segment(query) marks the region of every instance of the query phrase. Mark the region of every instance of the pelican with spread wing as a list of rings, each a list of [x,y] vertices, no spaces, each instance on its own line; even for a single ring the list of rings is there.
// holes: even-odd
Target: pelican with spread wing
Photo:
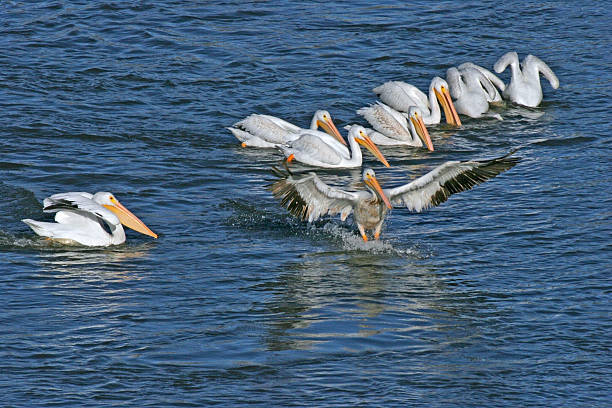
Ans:
[[[242,147],[253,147],[274,148],[281,144],[285,144],[300,138],[300,132],[305,130],[289,122],[274,116],[258,114],[252,114],[228,128],[237,139],[242,142]],[[313,116],[310,126],[310,130],[318,132],[320,137],[326,138],[326,136],[330,135],[346,146],[346,143],[340,134],[333,121],[329,112],[325,110],[317,110]],[[316,131],[320,126],[326,133]]]
[[[79,244],[87,246],[102,246],[117,245],[125,242],[126,236],[122,224],[142,234],[157,238],[157,234],[153,233],[144,223],[120,203],[111,192],[100,192],[93,194],[82,192],[69,192],[56,194],[44,199],[43,211],[49,213],[55,213],[55,222],[44,222],[27,219],[21,220],[33,229],[36,234],[67,244]]]
[[[306,221],[312,222],[326,215],[340,214],[342,221],[346,220],[349,214],[353,213],[354,220],[364,241],[368,240],[365,230],[373,230],[375,239],[379,238],[386,214],[394,206],[401,206],[417,212],[443,203],[453,194],[465,191],[513,167],[521,158],[505,156],[489,160],[457,161],[448,161],[437,167],[428,173],[407,184],[389,189],[382,189],[373,170],[368,168],[363,171],[363,179],[368,191],[349,192],[327,185],[313,172],[299,176],[284,172],[276,168],[272,169],[279,179],[270,185],[271,192],[291,214]]]
[[[519,67],[519,60],[517,52],[508,52],[501,57],[494,65],[494,70],[498,73],[503,72],[509,64],[511,71],[511,81],[503,91],[502,95],[514,103],[530,107],[536,107],[541,103],[543,96],[539,74],[541,73],[550,83],[553,89],[559,88],[559,80],[550,67],[540,59],[532,55],[527,55],[523,60]]]

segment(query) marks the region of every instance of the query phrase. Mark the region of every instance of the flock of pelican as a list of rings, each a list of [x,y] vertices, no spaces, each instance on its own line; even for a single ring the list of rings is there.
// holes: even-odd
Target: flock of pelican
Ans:
[[[367,231],[372,230],[374,239],[378,239],[387,212],[395,206],[401,206],[417,212],[442,203],[453,194],[465,191],[513,167],[520,159],[509,155],[489,160],[448,161],[409,183],[390,189],[382,189],[373,170],[365,168],[361,176],[368,191],[349,192],[326,184],[314,172],[294,176],[287,165],[294,160],[312,166],[326,168],[361,167],[362,155],[359,145],[365,147],[386,166],[390,166],[376,145],[424,147],[433,152],[434,148],[426,125],[440,124],[443,111],[447,125],[461,127],[460,114],[476,119],[487,115],[501,120],[500,115],[488,113],[490,105],[502,105],[504,98],[516,104],[535,108],[542,100],[542,92],[539,76],[542,72],[555,90],[560,83],[550,68],[536,56],[528,55],[519,67],[518,55],[511,51],[501,57],[493,67],[500,74],[510,64],[512,76],[508,85],[489,70],[473,63],[466,63],[447,69],[446,80],[436,76],[431,80],[427,95],[413,85],[400,81],[389,81],[373,89],[380,101],[356,111],[372,127],[366,128],[356,124],[346,126],[348,145],[338,131],[328,111],[317,111],[311,122],[310,129],[303,129],[271,116],[254,114],[228,128],[242,143],[243,147],[275,147],[284,155],[286,171],[272,168],[279,179],[270,185],[273,194],[291,214],[311,223],[323,216],[340,214],[342,222],[351,214],[363,240],[368,241]]]
[[[447,69],[446,80],[434,76],[426,94],[411,84],[400,81],[389,81],[373,89],[381,101],[356,111],[370,124],[367,128],[357,124],[347,126],[348,133],[346,141],[335,125],[329,112],[322,110],[316,111],[308,129],[301,128],[282,119],[268,115],[252,114],[228,128],[244,147],[275,148],[284,155],[286,171],[272,168],[278,179],[270,187],[275,197],[296,217],[312,222],[325,215],[340,214],[343,222],[351,213],[364,241],[368,241],[367,230],[373,230],[374,239],[379,238],[386,214],[394,206],[402,206],[418,212],[446,201],[450,195],[467,190],[513,167],[520,159],[508,155],[490,160],[448,161],[409,183],[390,189],[382,189],[371,168],[364,169],[362,177],[368,191],[349,192],[327,185],[314,172],[294,176],[287,165],[294,160],[310,166],[325,168],[347,168],[362,167],[362,145],[388,168],[388,163],[377,145],[423,147],[433,152],[434,147],[426,126],[440,123],[443,111],[447,125],[461,127],[460,114],[475,118],[487,115],[490,104],[502,104],[503,98],[513,103],[530,107],[538,106],[543,99],[539,75],[543,74],[555,90],[560,83],[551,69],[539,58],[529,55],[519,64],[517,52],[508,52],[495,63],[494,70],[500,74],[510,65],[511,78],[507,85],[489,70],[470,62]],[[126,238],[124,226],[151,237],[158,238],[143,222],[120,203],[112,193],[67,192],[53,195],[43,200],[43,212],[55,213],[55,223],[23,219],[36,234],[63,243],[90,246],[104,246],[122,244]]]

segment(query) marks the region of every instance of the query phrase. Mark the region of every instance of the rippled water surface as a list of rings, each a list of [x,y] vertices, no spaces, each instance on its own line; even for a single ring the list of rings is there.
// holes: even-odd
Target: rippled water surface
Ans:
[[[341,406],[609,406],[612,374],[610,128],[611,14],[607,2],[577,4],[570,2],[297,2],[128,2],[10,1],[0,2],[0,195],[0,405],[7,406]],[[275,151],[243,149],[225,128],[252,112],[273,114],[305,127],[316,108],[329,109],[339,127],[361,121],[355,110],[376,100],[370,89],[390,79],[404,80],[425,89],[432,77],[468,60],[490,68],[506,50],[538,55],[556,71],[562,85],[555,91],[544,81],[545,102],[535,110],[511,106],[495,109],[505,120],[464,118],[461,130],[438,126],[429,128],[437,151],[383,148],[392,166],[388,170],[366,155],[384,185],[398,185],[446,160],[494,157],[520,145],[522,161],[510,171],[423,214],[394,209],[378,242],[362,243],[353,225],[334,218],[308,225],[290,217],[265,188],[272,178],[268,168],[281,160]],[[110,191],[160,235],[157,241],[129,230],[127,244],[107,249],[89,249],[51,244],[35,236],[21,218],[43,219],[42,198],[61,191]],[[321,172],[321,178],[335,185],[362,189],[359,170]]]

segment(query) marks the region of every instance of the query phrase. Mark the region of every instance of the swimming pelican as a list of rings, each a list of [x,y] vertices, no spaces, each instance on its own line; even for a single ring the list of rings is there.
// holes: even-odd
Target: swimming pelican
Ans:
[[[73,244],[80,244],[88,246],[102,246],[117,245],[125,242],[126,238],[122,224],[140,233],[156,238],[158,237],[139,219],[126,208],[110,192],[98,192],[94,194],[83,192],[70,192],[56,194],[44,199],[43,212],[55,212],[55,223],[37,221],[29,219],[21,220],[31,227],[36,234],[64,243]]]
[[[473,161],[448,161],[422,176],[407,184],[391,189],[382,189],[372,169],[364,169],[362,177],[368,191],[349,192],[327,185],[313,172],[299,176],[273,168],[274,173],[280,178],[269,186],[273,194],[290,213],[305,221],[312,222],[327,214],[331,215],[340,214],[342,222],[353,212],[355,222],[364,241],[368,240],[365,230],[374,230],[374,238],[378,240],[387,211],[394,206],[404,206],[413,211],[418,212],[443,203],[453,194],[465,191],[513,167],[520,159],[506,156],[489,160]]]
[[[487,98],[487,101],[491,104],[496,104],[498,105],[503,103],[503,99],[498,90],[502,91],[505,89],[505,85],[503,81],[489,70],[483,67],[476,64],[469,62],[467,62],[462,64],[457,67],[460,72],[470,68],[476,69],[481,72],[486,79],[491,83],[492,87],[482,88],[482,90]]]
[[[430,83],[428,96],[426,95],[416,87],[403,81],[389,81],[373,89],[373,90],[383,102],[398,111],[408,113],[410,106],[415,106],[421,109],[423,116],[423,120],[426,125],[439,124],[441,119],[440,103],[443,108],[447,124],[459,127],[461,123],[454,105],[450,96],[448,83],[443,79],[439,77],[434,77]]]
[[[543,96],[539,75],[539,73],[543,74],[550,83],[553,89],[559,88],[559,80],[550,67],[540,59],[532,55],[527,55],[523,60],[519,68],[519,61],[517,52],[508,52],[497,61],[494,66],[494,70],[498,73],[503,72],[509,64],[511,71],[511,80],[504,90],[502,94],[504,98],[509,99],[514,103],[530,107],[536,107],[541,103]]]
[[[447,80],[450,86],[450,94],[455,100],[455,105],[458,113],[474,118],[482,117],[489,109],[488,95],[495,95],[495,88],[483,73],[478,69],[467,67],[460,71],[456,67],[452,67],[447,70]],[[499,115],[493,114],[494,117],[501,120]],[[482,92],[484,88],[487,92]]]
[[[301,137],[296,140],[285,145],[278,146],[285,156],[288,162],[295,160],[312,166],[330,168],[345,168],[360,167],[362,164],[362,153],[359,145],[364,146],[388,168],[389,164],[380,151],[368,136],[365,129],[361,126],[357,125],[353,125],[349,131],[348,138],[350,149],[350,155],[344,154],[338,142],[329,143],[320,138],[313,135],[309,132],[303,132]]]
[[[405,145],[409,146],[420,147],[425,144],[430,151],[434,150],[432,142],[423,120],[423,117],[419,108],[415,106],[410,106],[408,115],[399,112],[381,102],[378,102],[370,106],[358,109],[357,113],[364,117],[375,129],[366,129],[367,134],[376,145]]]
[[[257,147],[272,148],[276,147],[280,144],[285,144],[298,138],[301,131],[306,130],[284,120],[270,115],[252,114],[228,128],[237,139],[242,142],[242,147]],[[346,146],[346,144],[335,125],[328,111],[324,110],[317,110],[313,116],[310,126],[310,130],[316,130],[320,127],[328,134],[333,136]]]

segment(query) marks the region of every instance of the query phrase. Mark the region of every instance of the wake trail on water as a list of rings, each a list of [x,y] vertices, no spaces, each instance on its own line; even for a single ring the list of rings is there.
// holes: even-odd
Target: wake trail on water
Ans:
[[[309,223],[303,222],[288,214],[280,214],[274,211],[263,210],[259,207],[231,200],[221,206],[233,209],[233,214],[225,220],[225,225],[250,231],[266,231],[268,235],[277,235],[283,238],[288,236],[301,237],[306,237],[315,242],[330,243],[338,247],[344,252],[366,252],[372,254],[382,254],[421,259],[431,256],[431,254],[423,251],[415,245],[404,249],[400,243],[395,243],[391,240],[384,239],[364,241],[351,223],[342,223],[327,219]]]

